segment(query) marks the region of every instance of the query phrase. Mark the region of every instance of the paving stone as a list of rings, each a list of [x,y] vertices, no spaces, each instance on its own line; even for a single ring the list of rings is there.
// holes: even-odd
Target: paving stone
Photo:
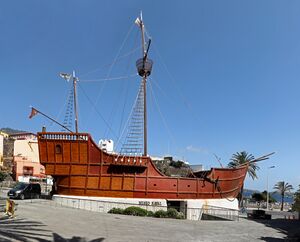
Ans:
[[[56,205],[51,201],[38,199],[32,200],[16,201],[19,204],[15,219],[8,219],[2,216],[0,222],[0,241],[20,241],[20,237],[25,241],[95,241],[166,241],[223,241],[279,241],[285,239],[299,231],[300,225],[300,221],[285,220],[253,221],[242,218],[238,221],[195,221],[168,219],[164,219],[107,214],[63,207]]]

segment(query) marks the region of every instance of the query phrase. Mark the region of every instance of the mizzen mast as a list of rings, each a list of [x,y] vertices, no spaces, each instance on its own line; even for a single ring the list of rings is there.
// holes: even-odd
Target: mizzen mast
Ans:
[[[147,58],[148,57],[148,53],[151,41],[151,39],[149,39],[148,45],[146,49],[145,34],[145,32],[144,25],[142,17],[142,13],[139,15],[141,16],[136,19],[135,23],[140,27],[142,40],[142,58],[138,59],[136,62],[136,66],[139,74],[142,78],[143,90],[143,99],[144,106],[143,104],[144,118],[144,151],[143,155],[147,157],[147,113],[146,88],[147,78],[151,73],[153,62],[151,59]]]

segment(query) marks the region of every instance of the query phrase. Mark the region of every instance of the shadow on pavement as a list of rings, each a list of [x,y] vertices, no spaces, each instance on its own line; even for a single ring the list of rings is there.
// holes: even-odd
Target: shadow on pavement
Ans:
[[[13,219],[6,217],[0,217],[0,241],[6,242],[15,241],[33,241],[31,240],[42,242],[48,242],[52,241],[57,242],[103,242],[106,238],[100,238],[89,241],[82,237],[77,236],[73,236],[71,239],[65,238],[51,231],[42,228],[47,226],[39,222],[23,219],[13,218]]]
[[[56,242],[101,242],[105,240],[105,238],[100,238],[92,240],[89,241],[82,237],[79,237],[75,236],[70,239],[68,239],[64,238],[59,235],[55,233],[53,235],[53,241]]]
[[[11,219],[7,217],[3,217],[1,218],[0,219],[0,240],[3,241],[10,241],[14,240],[19,241],[23,241],[34,240],[42,242],[47,241],[51,241],[51,236],[52,238],[50,231],[41,228],[46,225],[42,225],[44,224],[38,222],[15,218]]]
[[[277,242],[288,241],[290,240],[276,238],[268,237],[261,237],[260,240],[270,242]]]
[[[261,240],[273,242],[280,241],[300,241],[300,221],[298,220],[277,219],[276,219],[273,219],[269,220],[253,220],[257,222],[265,225],[265,226],[273,228],[284,234],[286,236],[284,240],[282,239],[273,238],[269,237],[261,237]]]

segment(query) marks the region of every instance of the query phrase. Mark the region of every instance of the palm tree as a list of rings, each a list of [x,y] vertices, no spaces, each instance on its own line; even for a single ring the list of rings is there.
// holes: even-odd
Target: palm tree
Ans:
[[[228,167],[233,168],[237,167],[244,164],[249,163],[249,164],[247,173],[253,180],[258,178],[257,177],[256,171],[260,169],[259,168],[256,164],[256,162],[252,162],[256,159],[255,158],[252,154],[249,154],[245,151],[241,151],[243,152],[238,152],[232,155],[231,161],[228,163]],[[243,185],[242,187],[239,195],[240,207],[244,206],[243,205]]]
[[[276,184],[275,185],[273,189],[276,189],[281,195],[281,211],[283,211],[284,196],[286,192],[290,192],[293,188],[294,187],[290,184],[283,182],[285,181],[281,181]]]
[[[232,155],[231,162],[229,162],[228,167],[233,168],[244,164],[249,163],[248,171],[247,172],[248,174],[253,180],[258,178],[256,172],[259,168],[255,162],[251,162],[255,160],[255,157],[251,154],[249,154],[245,151],[241,151],[243,152],[238,152]]]
[[[294,201],[293,208],[292,206],[293,211],[297,211],[300,212],[300,186],[299,184],[299,189],[295,192],[294,197]]]

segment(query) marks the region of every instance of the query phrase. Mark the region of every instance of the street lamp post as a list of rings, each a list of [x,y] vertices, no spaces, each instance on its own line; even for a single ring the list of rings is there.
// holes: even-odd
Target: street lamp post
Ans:
[[[268,173],[269,169],[275,168],[275,166],[271,166],[267,168],[267,212],[269,209],[269,193],[268,188],[269,190],[268,177]]]

